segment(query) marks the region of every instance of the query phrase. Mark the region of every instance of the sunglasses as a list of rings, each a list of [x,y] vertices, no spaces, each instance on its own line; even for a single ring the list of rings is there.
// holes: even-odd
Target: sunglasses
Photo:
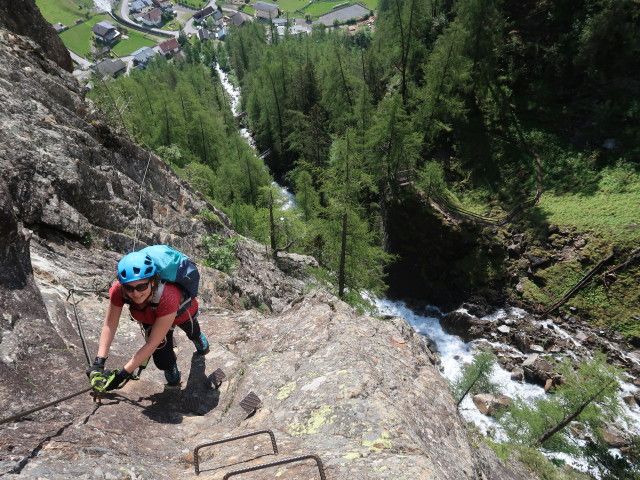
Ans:
[[[122,286],[126,292],[133,292],[134,290],[139,292],[143,292],[144,291],[149,287],[150,281],[134,286],[126,284],[122,284]]]

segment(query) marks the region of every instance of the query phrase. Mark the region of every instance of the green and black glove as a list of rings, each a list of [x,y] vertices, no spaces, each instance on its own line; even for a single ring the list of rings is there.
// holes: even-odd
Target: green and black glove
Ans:
[[[124,385],[122,384],[131,377],[131,374],[123,368],[122,369],[110,371],[108,375],[109,379],[106,385],[104,390],[107,391],[120,388]]]
[[[122,387],[123,385],[132,375],[123,368],[121,369],[115,369],[105,372],[95,371],[90,374],[90,381],[91,385],[95,391],[100,392],[113,390]]]
[[[94,372],[98,372],[103,373],[104,371],[105,365],[107,358],[105,357],[96,357],[94,360],[92,365],[86,371],[87,376],[91,379],[91,374]]]

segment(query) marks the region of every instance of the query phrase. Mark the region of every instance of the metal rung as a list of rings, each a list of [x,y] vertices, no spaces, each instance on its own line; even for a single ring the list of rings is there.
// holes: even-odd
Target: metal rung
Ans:
[[[259,465],[226,473],[222,480],[227,480],[232,476],[271,467],[304,460],[309,459],[315,459],[320,475],[321,480],[326,480],[324,469],[321,459],[316,454],[310,454],[308,455],[298,456]]]
[[[208,378],[215,389],[218,389],[222,382],[226,377],[226,374],[219,368],[213,372]]]
[[[194,462],[195,474],[199,475],[200,472],[199,467],[199,459],[198,452],[201,448],[206,447],[237,440],[265,433],[269,434],[274,452],[274,454],[278,455],[278,450],[276,442],[275,436],[271,430],[260,430],[249,433],[214,441],[203,443],[195,447],[194,452]]]
[[[244,409],[248,416],[255,412],[259,405],[260,405],[261,401],[254,392],[249,392],[245,398],[240,402],[240,406]]]
[[[193,412],[197,412],[202,403],[200,398],[192,395],[183,395],[182,399],[184,407],[189,411]]]

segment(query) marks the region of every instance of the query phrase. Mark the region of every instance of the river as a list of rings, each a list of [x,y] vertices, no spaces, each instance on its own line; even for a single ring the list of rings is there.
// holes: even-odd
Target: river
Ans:
[[[100,11],[110,12],[113,9],[112,0],[93,0],[94,5],[97,10]]]
[[[403,317],[417,332],[430,338],[436,344],[441,360],[441,373],[448,381],[454,381],[461,373],[463,365],[470,363],[483,346],[511,350],[514,356],[527,357],[508,346],[494,344],[485,339],[465,343],[457,336],[448,334],[442,329],[438,316],[443,315],[437,308],[433,308],[434,316],[427,316],[417,314],[400,301],[392,301],[384,298],[373,300],[379,314]],[[532,402],[545,396],[544,388],[530,383],[513,381],[510,373],[496,364],[492,373],[492,381],[500,386],[501,393],[511,398],[519,398]],[[468,394],[462,402],[459,409],[462,415],[467,421],[472,422],[483,435],[492,437],[499,441],[505,437],[494,419],[479,412]],[[620,418],[617,426],[634,435],[640,435],[640,406],[628,407],[623,401],[625,418]],[[225,72],[216,63],[216,69],[228,98],[234,115],[239,114],[240,90],[230,82]],[[598,479],[598,471],[589,470],[588,466],[583,460],[566,455],[543,452],[549,457],[560,459],[577,469],[591,474]],[[490,315],[482,318],[492,322],[507,317],[522,317],[526,312],[515,308],[507,310],[498,309]],[[280,189],[283,196],[286,200],[288,208],[295,206],[294,196],[287,190],[274,182]],[[635,393],[639,389],[633,385],[624,383],[619,397]],[[241,128],[240,133],[251,146],[255,149],[255,142],[246,128]],[[579,345],[569,332],[564,332],[558,325],[553,325],[553,330],[558,334],[572,339],[575,344]],[[541,327],[554,324],[550,319],[539,322]],[[619,450],[611,449],[612,453],[619,454]],[[576,438],[576,443],[582,442]]]

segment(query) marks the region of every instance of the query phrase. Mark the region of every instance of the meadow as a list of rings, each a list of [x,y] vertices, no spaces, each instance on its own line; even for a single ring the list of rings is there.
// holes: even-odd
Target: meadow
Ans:
[[[52,24],[61,23],[69,27],[75,24],[75,21],[80,18],[86,19],[96,13],[90,10],[93,6],[93,0],[36,0],[36,4],[40,10],[45,19]]]
[[[308,4],[308,6],[303,9],[304,14],[310,15],[313,17],[318,17],[323,15],[332,11],[335,6],[346,3],[343,1],[315,1]]]
[[[89,20],[73,27],[61,33],[60,36],[64,43],[70,50],[79,55],[85,57],[91,52],[91,39],[93,35],[92,29],[95,24],[103,20],[107,20],[116,23],[110,15],[100,14],[93,17]],[[154,37],[146,35],[132,29],[128,29],[127,38],[121,40],[112,47],[112,51],[119,56],[126,56],[144,46],[154,47],[157,43],[158,39]]]

